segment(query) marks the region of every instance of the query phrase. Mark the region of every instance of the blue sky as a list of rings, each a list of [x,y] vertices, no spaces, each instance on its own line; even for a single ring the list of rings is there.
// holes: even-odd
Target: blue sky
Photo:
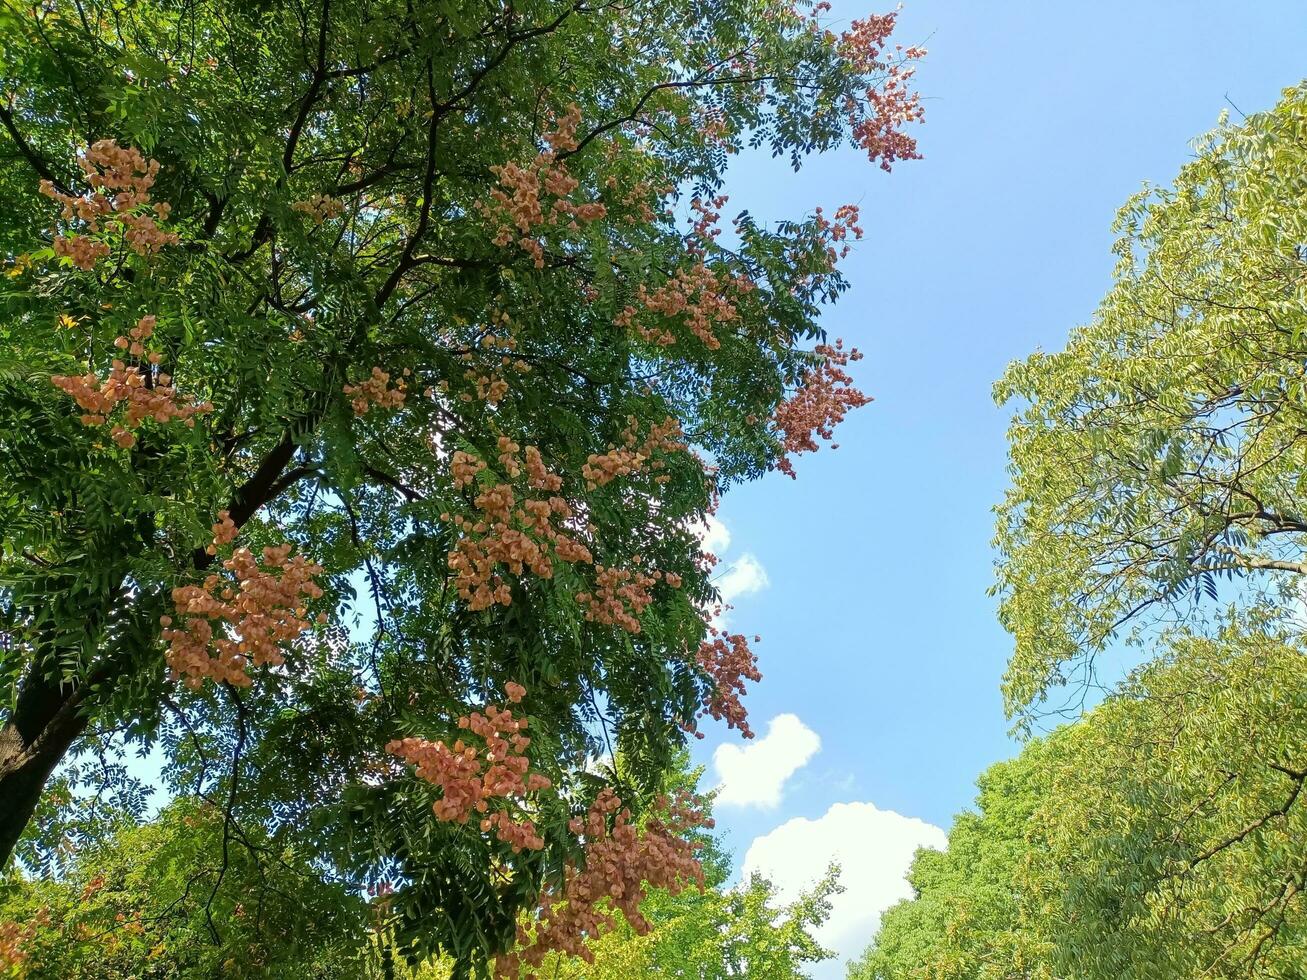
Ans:
[[[751,555],[740,579],[766,577],[767,587],[736,598],[731,627],[764,636],[758,650],[765,679],[746,699],[761,744],[770,719],[786,714],[765,749],[727,758],[739,803],[719,805],[717,816],[740,862],[757,840],[750,866],[767,867],[792,891],[805,867],[815,876],[836,833],[866,831],[859,853],[841,855],[854,874],[829,939],[847,957],[866,945],[880,904],[892,900],[912,845],[938,840],[938,832],[893,813],[943,828],[974,796],[974,778],[991,762],[1015,753],[997,689],[1010,646],[986,591],[992,580],[992,509],[1005,488],[1005,431],[1010,413],[992,404],[990,387],[1010,360],[1061,346],[1069,329],[1088,318],[1111,282],[1111,222],[1117,207],[1146,181],[1168,182],[1191,154],[1189,141],[1214,125],[1222,108],[1252,112],[1267,108],[1307,69],[1307,7],[1298,3],[1137,2],[1039,3],[910,0],[901,13],[898,40],[930,48],[917,80],[927,99],[927,120],[917,131],[925,157],[885,175],[852,150],[813,161],[796,176],[780,161],[746,158],[733,171],[727,215],[746,207],[761,220],[857,202],[868,234],[844,266],[854,287],[824,319],[827,330],[865,350],[857,377],[876,402],[852,415],[839,434],[840,450],[800,458],[797,482],[777,475],[727,495],[719,515],[731,537],[722,568]],[[737,741],[712,728],[696,754],[714,782],[713,751]],[[762,802],[785,770],[806,756],[771,807]],[[875,8],[837,1],[836,18],[858,17]],[[819,978],[844,975],[835,965],[817,970]]]

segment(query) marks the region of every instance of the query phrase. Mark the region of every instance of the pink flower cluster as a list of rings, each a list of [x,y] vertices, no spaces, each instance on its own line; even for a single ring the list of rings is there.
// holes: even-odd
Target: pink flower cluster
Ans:
[[[306,599],[318,599],[324,594],[314,580],[323,570],[300,555],[290,559],[291,544],[265,548],[257,559],[247,548],[238,548],[222,565],[227,575],[211,574],[200,584],[174,588],[172,597],[181,625],[174,627],[173,616],[161,616],[162,639],[169,645],[164,656],[174,676],[185,678],[188,685],[197,689],[207,678],[245,688],[252,683],[247,668],[252,665],[284,663],[281,647],[298,637],[311,626],[303,604]],[[212,554],[236,537],[235,525],[224,510],[213,527]]]
[[[895,26],[897,13],[890,13],[852,22],[849,30],[841,35],[838,42],[841,56],[857,72],[878,76],[879,82],[868,87],[865,94],[866,112],[855,100],[851,100],[848,109],[855,142],[867,152],[870,161],[879,160],[882,169],[889,171],[897,160],[920,159],[916,140],[902,131],[904,125],[925,119],[919,94],[908,87],[915,72],[914,62],[927,54],[924,48],[895,46],[896,61],[883,58],[886,43]]]
[[[747,712],[740,699],[746,693],[745,681],[759,682],[763,678],[757,667],[757,657],[751,650],[745,637],[740,634],[728,634],[713,627],[709,627],[710,638],[702,643],[696,657],[696,662],[712,679],[713,689],[705,700],[703,713],[717,720],[725,720],[729,728],[738,728],[744,738],[753,738],[754,734],[747,721]]]
[[[678,339],[671,326],[679,321],[711,351],[721,347],[714,330],[715,326],[733,321],[739,316],[734,302],[727,294],[728,285],[733,285],[747,289],[751,285],[721,275],[709,267],[700,259],[688,268],[679,269],[661,285],[651,290],[643,284],[638,287],[634,304],[628,305],[616,316],[615,323],[620,327],[633,329],[646,342],[668,347]]]
[[[833,269],[838,260],[847,256],[851,249],[847,239],[861,240],[864,231],[860,224],[860,210],[857,205],[847,204],[837,208],[832,219],[827,219],[819,206],[816,210],[816,222],[820,236],[827,244],[827,257]],[[843,243],[837,251],[836,243]]]
[[[52,924],[48,907],[41,907],[26,924],[20,924],[12,920],[0,923],[0,970],[5,970],[5,975],[26,976],[27,964],[30,958],[30,951],[27,946],[36,936],[39,929],[48,927]]]
[[[569,152],[577,148],[576,131],[581,119],[580,108],[574,104],[556,122],[554,129],[543,136],[549,148],[540,152],[530,164],[523,166],[513,162],[491,168],[501,185],[491,191],[492,203],[483,208],[496,224],[495,244],[501,247],[509,245],[516,238],[519,245],[531,255],[536,268],[544,267],[544,246],[534,230],[545,225],[564,226],[572,230],[605,217],[608,210],[603,203],[595,201],[576,203],[570,199],[581,183],[570,174],[565,163],[558,159],[560,151]],[[547,207],[542,197],[546,195],[553,200]]]
[[[658,799],[642,830],[633,824],[630,812],[611,788],[603,789],[584,817],[573,818],[568,829],[585,842],[583,866],[568,865],[559,889],[545,889],[540,898],[538,915],[518,925],[518,949],[496,958],[495,976],[501,980],[520,977],[523,966],[539,968],[551,952],[575,956],[591,964],[595,958],[587,943],[618,927],[614,912],[619,911],[637,934],[646,935],[652,927],[640,912],[649,889],[663,889],[674,895],[692,885],[703,888],[703,870],[696,854],[703,844],[687,839],[691,830],[714,825],[688,792]],[[527,971],[527,980],[536,980],[537,974]]]
[[[640,473],[647,467],[654,470],[662,469],[665,464],[656,455],[686,450],[680,425],[676,418],[670,417],[652,427],[642,443],[638,438],[638,421],[631,415],[622,434],[622,447],[612,446],[605,454],[590,454],[581,471],[589,489],[605,485],[615,479]],[[655,478],[660,482],[666,482],[667,476]]]
[[[90,189],[82,195],[63,194],[48,180],[41,180],[39,192],[64,206],[61,217],[66,222],[77,219],[92,236],[115,225],[128,246],[138,254],[147,256],[158,252],[165,245],[178,243],[178,234],[163,231],[156,222],[168,219],[170,205],[165,202],[152,203],[150,192],[159,171],[159,162],[145,159],[136,148],[121,147],[113,140],[101,140],[91,145],[78,161]],[[54,237],[54,249],[57,255],[70,257],[80,269],[89,270],[111,250],[106,242],[84,235],[65,234]]]
[[[87,426],[105,425],[121,403],[126,406],[119,423],[113,424],[110,436],[119,447],[129,448],[135,444],[136,437],[131,430],[138,428],[147,418],[161,424],[180,419],[187,427],[194,427],[194,414],[212,412],[212,403],[184,399],[172,384],[171,376],[157,367],[162,355],[156,352],[147,353],[145,343],[152,335],[156,325],[156,317],[142,317],[129,332],[130,337],[120,336],[115,340],[115,347],[136,358],[144,357],[145,363],[129,365],[119,359],[113,359],[109,374],[102,380],[94,371],[78,376],[53,375],[50,380],[53,385],[70,396],[84,412],[80,420]]]
[[[343,387],[343,393],[351,399],[351,406],[356,415],[365,415],[372,407],[385,408],[398,408],[402,406],[406,397],[407,382],[401,378],[391,386],[391,375],[379,367],[374,366],[369,377],[355,385],[348,384]],[[406,368],[402,371],[405,379],[411,374],[410,370]]]
[[[842,340],[836,340],[834,345],[818,345],[814,351],[821,359],[819,364],[804,374],[795,393],[777,408],[773,420],[780,434],[785,455],[776,466],[793,479],[796,475],[790,455],[817,451],[816,436],[828,441],[833,438],[834,427],[844,419],[849,411],[869,403],[872,399],[854,386],[845,368],[850,362],[860,360],[863,355],[855,348],[844,352]]]
[[[506,809],[489,810],[493,800],[520,800],[529,794],[550,787],[550,779],[532,771],[526,752],[531,740],[520,733],[528,728],[528,718],[515,716],[511,710],[490,706],[482,713],[476,711],[458,719],[458,725],[480,741],[471,745],[458,738],[451,747],[444,742],[411,737],[388,742],[386,751],[416,766],[416,776],[440,788],[442,797],[432,805],[437,820],[466,824],[474,812],[481,815],[480,828],[483,833],[492,831],[515,852],[543,849],[544,843],[531,819],[515,819]],[[523,686],[510,682],[505,689],[511,703],[520,703],[526,692]]]
[[[641,633],[640,617],[653,600],[651,589],[664,576],[660,570],[647,575],[638,569],[614,568],[596,564],[593,591],[577,593],[575,597],[588,621],[615,626],[633,634]],[[637,565],[641,559],[638,555],[633,560]]]
[[[525,496],[521,501],[512,483],[500,481],[478,492],[472,501],[475,517],[445,512],[440,519],[454,525],[462,535],[447,555],[459,595],[473,611],[511,603],[511,590],[498,571],[501,567],[517,576],[528,570],[545,579],[553,577],[553,560],[572,563],[593,561],[589,549],[574,536],[559,530],[557,525],[574,519],[573,509],[562,496],[532,497],[530,491],[557,493],[562,479],[548,469],[537,449],[529,445],[520,457],[517,444],[506,437],[499,438],[499,461],[512,480],[525,473]],[[470,487],[487,464],[464,451],[456,451],[451,458],[451,470],[456,488]]]

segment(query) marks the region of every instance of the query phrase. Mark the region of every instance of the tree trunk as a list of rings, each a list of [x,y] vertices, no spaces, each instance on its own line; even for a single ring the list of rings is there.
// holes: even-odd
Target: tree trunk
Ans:
[[[86,727],[87,720],[81,710],[84,688],[75,690],[51,681],[34,670],[24,681],[13,712],[0,729],[0,868],[5,865],[34,812],[51,773]]]

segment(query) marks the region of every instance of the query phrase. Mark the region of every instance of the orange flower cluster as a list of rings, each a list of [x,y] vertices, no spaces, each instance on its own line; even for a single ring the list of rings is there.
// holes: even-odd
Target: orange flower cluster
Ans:
[[[642,830],[631,823],[631,815],[611,788],[604,788],[583,818],[574,818],[569,824],[570,831],[585,841],[583,867],[567,866],[560,889],[543,891],[533,929],[518,923],[518,950],[496,957],[495,976],[501,980],[520,977],[523,966],[539,967],[551,951],[577,957],[591,964],[595,957],[586,942],[617,928],[614,911],[620,911],[637,934],[646,935],[652,927],[639,911],[649,889],[664,889],[675,896],[692,884],[703,889],[703,869],[696,855],[702,844],[685,838],[694,828],[714,825],[690,795],[681,791],[674,799],[660,798]],[[536,980],[536,974],[527,972],[527,980]]]
[[[230,543],[238,536],[239,530],[231,518],[228,510],[223,510],[218,512],[218,521],[212,526],[213,540],[206,550],[209,555],[216,555],[218,548]]]
[[[544,843],[531,820],[516,820],[504,809],[489,813],[491,800],[514,800],[550,786],[552,781],[540,774],[529,772],[530,761],[525,754],[531,740],[520,733],[528,727],[527,717],[515,717],[511,709],[499,709],[492,705],[484,713],[474,712],[458,719],[458,725],[484,742],[484,750],[457,739],[452,748],[443,741],[431,741],[413,737],[388,742],[386,751],[416,766],[417,776],[441,789],[441,798],[433,804],[433,812],[440,821],[466,824],[474,812],[481,814],[480,831],[493,832],[516,852],[543,849]],[[510,702],[520,702],[526,691],[522,686],[511,682],[506,688]]]
[[[710,626],[710,638],[702,643],[696,657],[696,662],[713,680],[713,689],[705,700],[703,713],[717,720],[725,720],[729,728],[738,728],[744,738],[753,738],[754,734],[747,721],[747,712],[740,699],[745,693],[745,681],[759,682],[763,678],[757,667],[757,660],[743,635],[726,633]]]
[[[390,387],[391,375],[374,365],[369,378],[355,385],[345,385],[342,390],[345,395],[350,397],[353,410],[356,415],[364,415],[374,406],[382,408],[397,408],[402,406],[406,397],[407,383],[402,379],[396,382],[394,387]],[[406,367],[402,372],[405,379],[412,373]]]
[[[818,345],[814,351],[822,359],[819,365],[805,373],[795,393],[777,408],[773,420],[781,435],[784,452],[795,455],[819,449],[815,436],[830,441],[835,426],[842,421],[850,410],[868,404],[872,399],[853,386],[852,378],[844,369],[850,362],[860,360],[863,355],[855,348],[845,352],[842,340],[837,339],[834,345]],[[783,456],[776,467],[793,479],[797,475],[789,456]]]
[[[589,564],[595,561],[590,550],[579,538],[559,528],[575,522],[574,508],[560,495],[563,479],[548,468],[536,446],[521,447],[507,435],[498,437],[497,460],[508,479],[481,485],[472,502],[473,516],[444,512],[440,519],[451,524],[462,534],[447,556],[459,596],[473,611],[512,603],[511,589],[500,572],[519,576],[528,571],[544,579],[553,578],[555,561]],[[678,589],[682,579],[677,575],[595,565],[594,586],[575,595],[588,620],[640,633],[640,617],[652,601],[651,588],[661,580]],[[632,417],[623,437],[629,448],[615,449],[603,456],[591,455],[583,470],[592,488],[619,476],[661,466],[661,461],[651,459],[655,453],[684,449],[678,423],[672,417],[653,427],[642,444],[637,437],[637,421]],[[451,479],[456,490],[471,489],[488,466],[484,461],[460,449],[450,456]],[[642,562],[638,554],[632,561],[637,567]]]
[[[482,374],[476,370],[470,369],[463,374],[465,379],[474,383],[476,389],[475,396],[466,393],[461,397],[465,401],[471,401],[474,397],[491,405],[495,405],[505,397],[509,390],[509,385],[506,381],[493,375]]]
[[[456,488],[462,488],[470,485],[475,481],[477,474],[485,469],[487,464],[475,456],[466,452],[459,450],[453,453],[451,459],[451,474],[453,478],[453,483]]]
[[[528,446],[525,451],[525,465],[528,481],[528,485],[534,489],[556,492],[562,488],[562,478],[548,469],[538,449],[533,446]]]
[[[594,592],[578,592],[575,599],[582,606],[586,620],[616,626],[636,635],[642,630],[639,618],[652,602],[651,588],[664,577],[662,572],[656,570],[649,576],[638,570],[621,569],[595,565]],[[635,556],[634,561],[639,563],[639,556]]]
[[[323,569],[301,556],[290,558],[291,544],[265,548],[258,559],[247,548],[239,548],[222,564],[229,577],[211,573],[202,584],[174,588],[172,598],[182,624],[174,629],[172,616],[161,616],[162,638],[168,645],[165,657],[174,676],[185,677],[188,685],[197,689],[206,677],[244,687],[252,684],[247,665],[284,663],[280,647],[301,635],[310,625],[302,602],[323,596],[314,579]],[[235,525],[224,510],[215,525],[211,553],[235,538]]]
[[[120,359],[113,359],[109,375],[102,380],[94,371],[78,376],[53,375],[50,382],[74,399],[84,413],[81,417],[82,424],[93,426],[107,424],[109,415],[122,403],[127,404],[121,422],[113,425],[109,435],[119,447],[129,448],[135,444],[137,438],[130,430],[137,428],[148,418],[162,424],[178,419],[188,427],[194,427],[194,415],[213,411],[212,403],[187,401],[176,391],[170,375],[156,369],[162,355],[152,351],[145,358],[149,365],[128,365]],[[115,348],[128,350],[131,356],[139,358],[147,353],[144,342],[150,338],[155,328],[156,317],[142,317],[129,332],[130,337],[120,336],[115,340]]]
[[[711,144],[728,148],[726,152],[732,152],[732,148],[728,146],[731,133],[725,113],[719,109],[710,109],[703,117],[698,128],[700,134]]]
[[[511,603],[511,590],[497,570],[502,566],[517,576],[527,569],[544,579],[553,577],[553,559],[571,563],[592,561],[591,553],[581,541],[557,529],[556,523],[573,519],[573,508],[559,495],[543,499],[529,497],[520,501],[511,483],[498,482],[479,493],[473,501],[477,519],[445,513],[440,518],[454,525],[463,535],[447,555],[459,595],[474,611]],[[528,446],[520,462],[517,444],[502,436],[499,441],[500,462],[512,478],[520,474],[525,465],[529,489],[556,492],[562,479],[548,470],[536,448]],[[461,451],[450,458],[456,487],[469,486],[486,465]]]
[[[163,231],[156,222],[168,219],[170,205],[165,202],[152,203],[150,192],[159,171],[159,162],[145,159],[137,149],[119,146],[114,140],[101,140],[91,145],[77,161],[91,189],[81,195],[60,193],[49,180],[41,180],[39,192],[63,205],[63,221],[79,220],[92,235],[113,223],[120,229],[125,242],[138,254],[147,256],[158,252],[165,245],[178,243],[178,234]],[[54,249],[57,255],[70,257],[80,269],[89,270],[111,250],[105,242],[82,235],[59,235],[54,238]]]
[[[320,193],[315,193],[308,199],[291,204],[291,209],[306,215],[312,220],[315,225],[320,225],[325,221],[340,216],[344,209],[340,201]]]
[[[832,220],[825,218],[822,208],[816,208],[816,222],[821,236],[827,243],[827,256],[832,269],[838,259],[846,257],[852,249],[847,243],[850,234],[856,240],[863,238],[864,230],[858,223],[860,216],[860,211],[857,205],[847,204],[836,209]],[[837,251],[835,242],[845,243]]]
[[[851,100],[848,109],[855,142],[867,152],[869,161],[879,160],[882,169],[889,171],[896,160],[920,159],[915,139],[902,132],[901,126],[925,119],[919,94],[910,90],[909,83],[916,71],[913,63],[926,55],[925,48],[896,46],[894,62],[882,57],[886,43],[896,23],[897,13],[892,13],[852,21],[850,29],[841,35],[838,42],[841,55],[856,72],[878,76],[880,82],[866,89],[865,98],[870,114],[864,115],[855,101]]]
[[[507,246],[516,238],[519,245],[531,255],[536,268],[544,267],[543,243],[532,232],[542,225],[563,225],[572,230],[578,230],[582,224],[599,220],[607,214],[606,206],[599,202],[575,203],[568,199],[579,186],[579,181],[569,173],[565,163],[557,159],[560,151],[569,152],[577,148],[576,131],[581,119],[580,108],[573,103],[544,138],[550,148],[539,153],[533,162],[525,166],[513,162],[490,168],[501,184],[490,192],[493,204],[485,205],[486,213],[498,224],[493,242],[500,247]],[[543,193],[553,198],[547,210],[542,198]]]
[[[633,329],[643,340],[661,346],[668,346],[676,342],[676,335],[664,321],[682,318],[686,328],[710,350],[717,350],[721,345],[714,332],[714,326],[735,320],[738,315],[734,302],[727,296],[724,279],[699,259],[688,269],[680,269],[662,285],[652,290],[642,284],[638,287],[635,304],[626,306],[615,318],[617,326]],[[636,322],[644,312],[655,316],[653,324]]]
[[[25,976],[24,966],[30,958],[30,953],[27,947],[40,928],[47,928],[52,924],[48,908],[43,907],[36,912],[31,920],[23,925],[13,920],[0,923],[0,970],[6,971],[6,975],[11,975],[9,971],[14,971],[14,975]]]
[[[656,454],[686,450],[679,421],[672,416],[652,427],[642,444],[638,436],[638,422],[634,416],[628,416],[628,425],[622,434],[623,447],[611,447],[606,454],[590,454],[582,468],[582,474],[590,490],[605,485],[615,479],[641,472],[647,464],[651,469],[660,469],[665,465],[662,460],[653,459]],[[660,477],[662,483],[666,478]]]
[[[697,197],[690,203],[697,216],[690,235],[690,252],[702,255],[707,246],[721,234],[721,229],[716,226],[720,219],[720,210],[728,200],[727,195],[718,195],[706,203]]]

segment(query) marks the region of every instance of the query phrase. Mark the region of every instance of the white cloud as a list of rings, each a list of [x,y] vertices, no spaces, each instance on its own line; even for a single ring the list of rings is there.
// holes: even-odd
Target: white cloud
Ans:
[[[911,897],[911,888],[904,877],[919,846],[944,850],[947,840],[945,832],[934,825],[862,802],[836,803],[819,819],[794,818],[753,841],[745,856],[742,871],[745,878],[755,872],[766,876],[776,887],[778,905],[792,901],[818,880],[832,861],[841,866],[840,882],[845,890],[833,900],[830,918],[815,934],[822,944],[837,951],[839,964],[860,955],[872,938],[882,913],[900,899]],[[843,969],[831,964],[829,976],[843,975]]]
[[[700,538],[702,549],[715,555],[721,555],[729,547],[731,540],[730,532],[723,523],[713,515],[706,515],[703,525],[696,525],[696,532]]]
[[[732,563],[728,570],[716,579],[715,583],[718,589],[723,603],[729,605],[738,597],[758,592],[768,587],[770,583],[765,569],[756,557],[751,553],[746,553]]]
[[[719,746],[714,753],[713,762],[721,785],[715,804],[772,808],[779,804],[785,782],[817,753],[821,744],[819,736],[805,725],[795,714],[776,715],[769,723],[766,735],[743,747],[730,743]]]

